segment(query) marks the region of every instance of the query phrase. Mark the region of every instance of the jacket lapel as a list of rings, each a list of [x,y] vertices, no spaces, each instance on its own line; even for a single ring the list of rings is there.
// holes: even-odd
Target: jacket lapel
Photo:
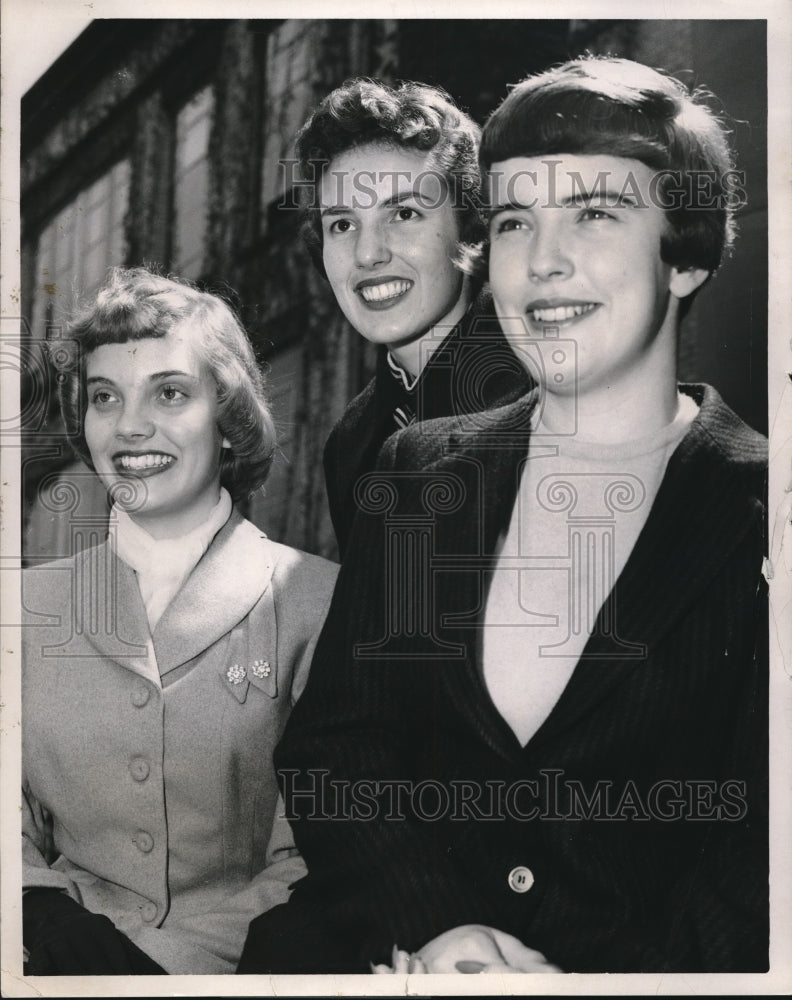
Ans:
[[[159,672],[163,674],[191,660],[216,642],[249,614],[269,585],[276,561],[274,548],[262,544],[262,533],[234,511],[184,585],[162,616],[153,633],[154,646]]]
[[[745,535],[762,518],[745,481],[757,475],[757,464],[738,465],[728,456],[746,430],[713,390],[706,387],[689,387],[702,410],[672,456],[646,524],[608,600],[599,613],[595,629],[562,696],[528,744],[529,748],[556,736],[586,714],[641,665],[702,592]],[[508,525],[528,444],[527,424],[536,393],[530,393],[516,403],[487,415],[473,435],[450,435],[448,454],[432,467],[461,474],[471,497],[475,495],[474,467],[480,470],[482,503],[465,503],[455,517],[438,520],[438,552],[476,556],[468,541],[475,538],[481,566],[492,570],[498,536]],[[442,601],[453,638],[465,644],[464,683],[460,683],[460,667],[446,671],[448,697],[498,752],[508,756],[520,751],[519,742],[492,703],[476,665],[479,657],[478,641],[486,594],[485,571],[445,573],[441,585],[447,596]],[[465,609],[456,619],[447,609]]]
[[[452,515],[438,518],[434,552],[437,560],[436,587],[440,633],[446,641],[462,644],[465,651],[464,659],[447,665],[443,672],[447,696],[464,718],[470,719],[482,737],[499,753],[513,752],[518,745],[509,727],[494,707],[478,670],[479,641],[488,581],[499,536],[508,526],[528,448],[530,416],[538,398],[535,391],[509,405],[494,411],[459,417],[460,430],[450,435],[447,455],[430,468],[439,471],[451,471],[461,479],[465,500]]]
[[[567,687],[551,713],[528,744],[533,746],[553,738],[592,710],[651,656],[658,643],[677,625],[753,525],[760,530],[762,511],[753,499],[754,491],[746,488],[748,478],[756,475],[756,468],[729,460],[713,438],[710,425],[725,418],[734,421],[734,434],[741,434],[741,426],[715,392],[707,387],[698,400],[701,412],[671,457],[649,517],[610,596],[598,615],[594,630]],[[625,645],[641,648],[639,653],[625,656]]]
[[[110,545],[106,542],[101,545],[82,551],[75,560],[74,605],[79,611],[75,618],[75,631],[82,634],[101,655],[158,684],[158,671],[150,656],[151,640],[147,618],[134,571],[115,555]]]
[[[352,502],[351,493],[354,487],[354,477],[363,465],[374,440],[376,431],[382,418],[376,390],[378,375],[368,383],[346,411],[331,433],[328,443],[330,463],[327,470],[334,478],[335,495],[338,503],[346,504]]]

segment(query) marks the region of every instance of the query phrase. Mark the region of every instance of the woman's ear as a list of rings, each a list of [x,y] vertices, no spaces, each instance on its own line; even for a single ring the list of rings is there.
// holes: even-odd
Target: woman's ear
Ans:
[[[710,275],[710,271],[700,268],[682,268],[672,267],[669,288],[672,294],[680,299],[684,299],[703,285]]]

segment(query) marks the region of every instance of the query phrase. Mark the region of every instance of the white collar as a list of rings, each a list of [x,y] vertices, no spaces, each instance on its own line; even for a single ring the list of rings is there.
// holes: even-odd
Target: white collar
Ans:
[[[388,365],[394,377],[401,382],[407,392],[413,391],[420,377],[420,373],[416,376],[412,376],[403,366],[399,364],[389,350],[386,356]]]
[[[175,538],[155,539],[115,504],[111,512],[109,542],[118,557],[136,572],[151,631],[153,632],[165,609],[171,602],[204,554],[216,535],[230,517],[233,503],[226,489],[221,486],[219,500],[205,521],[187,534]]]

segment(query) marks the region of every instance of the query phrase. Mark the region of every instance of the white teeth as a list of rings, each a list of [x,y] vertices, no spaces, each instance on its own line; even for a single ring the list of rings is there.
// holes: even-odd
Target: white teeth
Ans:
[[[130,470],[139,470],[168,465],[174,461],[173,457],[160,454],[146,454],[137,456],[127,455],[119,456],[118,463],[123,469]]]
[[[411,282],[403,280],[388,281],[382,284],[366,286],[360,289],[360,293],[366,302],[383,301],[404,294],[411,286]]]
[[[589,312],[595,308],[595,302],[579,305],[559,306],[550,308],[536,309],[530,311],[532,317],[535,322],[560,322],[574,318],[583,314]]]

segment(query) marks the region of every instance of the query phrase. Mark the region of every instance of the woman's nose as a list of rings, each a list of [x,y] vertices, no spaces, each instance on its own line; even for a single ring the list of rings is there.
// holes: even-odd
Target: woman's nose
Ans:
[[[154,432],[154,422],[149,407],[144,403],[138,404],[129,402],[124,405],[116,426],[116,436],[130,439],[139,438],[150,438]]]
[[[378,223],[369,225],[363,225],[358,234],[355,246],[355,253],[356,263],[361,267],[371,267],[387,262],[392,258],[386,234],[382,225]]]
[[[536,281],[544,281],[556,278],[568,278],[574,270],[572,259],[565,244],[565,240],[559,226],[547,226],[537,231],[529,249],[529,273],[531,278]]]

